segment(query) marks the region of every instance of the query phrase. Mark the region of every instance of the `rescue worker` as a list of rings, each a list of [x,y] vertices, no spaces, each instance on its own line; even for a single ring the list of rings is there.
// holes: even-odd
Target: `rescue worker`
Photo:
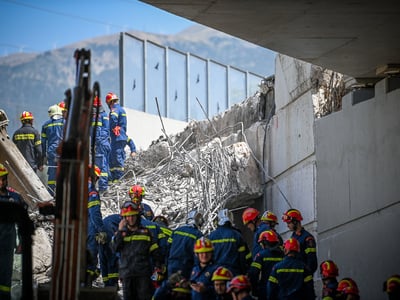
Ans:
[[[214,260],[217,265],[227,267],[234,275],[245,274],[251,262],[251,254],[248,247],[241,234],[237,229],[232,226],[232,216],[228,209],[223,209],[218,212],[218,225],[216,229],[211,232],[208,236],[214,247]]]
[[[383,283],[383,291],[387,293],[388,297],[389,300],[399,300],[400,298],[400,275],[396,274],[391,276]]]
[[[27,111],[23,111],[20,116],[20,120],[23,125],[17,130],[16,130],[12,138],[13,141],[31,167],[36,172],[37,170],[42,171],[43,169],[43,165],[42,150],[40,133],[33,127],[33,123],[34,117],[32,113]]]
[[[99,97],[95,97],[93,101],[92,114],[91,138],[93,138],[93,129],[96,133],[94,144],[95,150],[95,164],[100,168],[101,172],[98,182],[99,193],[108,190],[109,158],[111,149],[110,138],[110,128],[109,117],[104,108]]]
[[[300,254],[302,259],[306,264],[311,272],[313,273],[317,270],[318,266],[316,250],[316,243],[315,239],[312,234],[305,230],[301,223],[303,218],[299,210],[295,209],[289,209],[283,214],[282,219],[287,225],[288,229],[293,232],[292,233],[291,237],[295,238],[299,241],[300,245]]]
[[[168,276],[170,276],[174,273],[180,271],[185,278],[189,278],[194,264],[194,245],[197,239],[203,236],[202,232],[199,230],[204,223],[203,215],[195,209],[188,213],[186,224],[175,229],[172,233],[171,237],[168,240],[169,246],[168,265],[167,263],[168,271]]]
[[[150,230],[141,225],[140,209],[136,204],[131,201],[127,201],[122,205],[121,214],[123,218],[120,222],[116,233],[113,238],[112,245],[113,252],[120,252],[120,258],[119,273],[122,280],[123,288],[123,295],[126,300],[130,299],[147,300],[151,299],[154,291],[152,286],[150,277],[152,273],[152,262],[156,267],[161,268],[162,259],[160,255],[159,248],[151,234]]]
[[[350,278],[343,278],[343,279],[339,281],[337,289],[338,294],[337,294],[335,299],[342,300],[358,300],[360,299],[358,286],[354,280]]]
[[[262,215],[261,217],[261,221],[265,223],[269,226],[269,229],[274,231],[277,235],[280,242],[280,245],[283,245],[283,240],[279,233],[277,232],[275,228],[278,223],[278,219],[276,215],[271,211],[270,210],[266,210]]]
[[[267,300],[296,300],[300,299],[305,300],[315,300],[315,295],[313,281],[313,276],[306,265],[298,256],[300,252],[300,244],[296,238],[291,238],[284,242],[284,248],[285,258],[280,262],[276,263],[273,267],[267,283]]]
[[[244,225],[248,228],[254,233],[253,240],[252,251],[251,251],[253,259],[255,257],[258,252],[262,250],[262,249],[258,242],[259,236],[262,232],[268,230],[269,228],[267,224],[261,221],[260,213],[257,209],[253,208],[246,208],[242,214],[242,220]]]
[[[283,261],[284,254],[280,245],[279,239],[276,233],[271,229],[261,233],[258,242],[261,246],[262,250],[256,254],[254,258],[250,268],[248,272],[248,276],[250,280],[251,284],[253,288],[253,296],[257,296],[259,300],[266,300],[267,295],[267,291],[266,291],[268,279],[271,273],[272,267],[278,262]]]
[[[100,169],[96,166],[93,167],[89,166],[90,172],[91,173],[88,180],[88,223],[87,246],[90,255],[88,260],[87,267],[87,285],[91,286],[92,281],[98,277],[100,273],[97,268],[98,262],[99,244],[105,244],[107,241],[107,235],[103,221],[102,217],[101,208],[101,204],[99,192],[96,189],[96,182],[100,175]]]
[[[254,300],[255,298],[251,296],[250,291],[251,293],[251,284],[247,276],[243,275],[239,275],[235,277],[228,283],[228,292],[232,294],[233,300]]]
[[[57,161],[59,157],[59,153],[57,153],[57,149],[63,137],[64,125],[64,120],[62,116],[62,112],[60,107],[56,104],[49,107],[48,112],[50,119],[43,124],[41,132],[41,136],[42,152],[45,160],[47,158],[48,172],[48,189],[49,193],[53,196],[55,195],[56,179],[57,167]]]
[[[107,216],[103,220],[104,227],[106,234],[106,243],[103,244],[99,243],[99,256],[100,266],[102,277],[103,282],[105,286],[113,286],[117,287],[118,285],[119,274],[118,269],[118,257],[116,253],[112,251],[111,246],[111,240],[114,235],[118,230],[118,226],[122,218],[119,214],[112,214]]]
[[[110,174],[109,181],[114,182],[118,182],[124,173],[125,156],[125,148],[128,137],[127,136],[127,118],[125,110],[120,106],[118,96],[111,92],[106,95],[106,102],[110,110],[109,118],[110,124],[111,147],[110,158],[109,162]]]
[[[131,200],[141,207],[141,212],[142,214],[146,219],[151,221],[154,217],[154,213],[150,206],[148,204],[144,203],[143,202],[143,198],[145,195],[145,188],[139,185],[134,185],[129,189],[128,194]]]
[[[200,237],[202,238],[197,239],[194,246],[194,253],[198,259],[198,263],[194,265],[191,274],[190,279],[192,291],[192,300],[207,300],[215,298],[215,292],[212,280],[212,275],[217,268],[217,266],[213,261],[213,245],[209,239],[204,237]]]
[[[228,269],[224,267],[220,266],[214,272],[211,279],[214,285],[214,290],[216,295],[215,300],[232,300],[232,295],[226,291],[229,289],[227,288],[227,284],[233,277],[233,276],[232,272]]]
[[[11,288],[13,268],[13,264],[14,252],[20,248],[20,245],[17,246],[17,233],[15,224],[11,223],[0,223],[0,264],[1,268],[0,277],[0,299],[11,299]],[[8,170],[0,162],[0,202],[13,202],[22,206],[27,210],[27,206],[20,194],[8,186]]]
[[[179,272],[178,272],[171,275],[167,280],[163,281],[162,285],[156,290],[152,299],[153,300],[191,300],[191,293],[190,282]]]
[[[336,264],[331,260],[326,260],[320,263],[320,272],[322,280],[323,285],[322,290],[322,300],[331,300],[335,299],[336,293],[338,292],[336,292],[338,285],[337,277],[339,274],[338,268]]]

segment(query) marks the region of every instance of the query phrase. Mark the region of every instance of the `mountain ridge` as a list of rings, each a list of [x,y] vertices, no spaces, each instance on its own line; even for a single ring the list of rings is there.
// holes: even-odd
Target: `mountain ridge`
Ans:
[[[75,81],[75,64],[73,56],[75,49],[84,48],[90,49],[92,54],[91,63],[91,83],[98,81],[101,86],[102,98],[109,91],[119,92],[119,42],[120,34],[116,33],[84,40],[59,48],[39,53],[15,53],[0,58],[0,90],[3,96],[0,102],[0,108],[5,109],[10,121],[7,132],[11,135],[20,126],[19,117],[20,113],[25,110],[30,111],[35,115],[35,121],[34,126],[40,131],[42,123],[47,119],[47,108],[51,105],[64,100],[64,91],[69,88],[73,88]],[[140,39],[146,40],[184,52],[189,52],[202,57],[258,74],[268,76],[273,74],[275,52],[265,49],[215,30],[199,25],[195,25],[173,35],[165,35],[132,30],[126,32]]]

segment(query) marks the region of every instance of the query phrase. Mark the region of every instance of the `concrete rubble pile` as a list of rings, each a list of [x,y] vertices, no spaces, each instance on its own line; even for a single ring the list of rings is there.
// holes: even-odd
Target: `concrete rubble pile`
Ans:
[[[184,131],[176,135],[161,137],[150,146],[147,150],[138,152],[136,158],[127,158],[124,175],[119,182],[110,185],[108,191],[101,194],[103,217],[112,214],[119,213],[120,207],[124,201],[129,200],[128,191],[132,185],[139,184],[145,187],[145,193],[144,202],[151,206],[156,215],[160,214],[167,217],[173,229],[185,222],[188,211],[196,208],[203,213],[206,222],[202,232],[208,232],[214,228],[218,209],[226,207],[232,209],[249,205],[252,200],[259,198],[262,194],[262,188],[260,170],[260,164],[247,142],[246,134],[252,133],[251,126],[264,118],[265,113],[259,110],[271,110],[264,104],[259,104],[266,99],[261,92],[241,103],[234,105],[231,109],[209,120],[190,123]],[[51,266],[52,222],[44,220],[36,212],[31,215],[37,225],[33,254],[34,258],[35,280],[39,283],[48,281],[50,277]]]

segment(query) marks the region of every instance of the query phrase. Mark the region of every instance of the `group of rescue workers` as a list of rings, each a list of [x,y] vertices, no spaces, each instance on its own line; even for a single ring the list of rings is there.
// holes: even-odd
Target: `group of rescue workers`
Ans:
[[[201,231],[205,221],[201,212],[195,209],[188,213],[185,224],[171,230],[166,216],[155,216],[150,206],[144,203],[145,187],[135,184],[128,191],[130,200],[123,203],[119,212],[102,218],[100,192],[107,190],[109,181],[118,181],[124,174],[125,146],[131,142],[131,153],[136,151],[133,141],[126,134],[126,112],[118,103],[118,97],[112,93],[108,93],[105,100],[111,110],[108,116],[98,98],[94,99],[93,108],[92,131],[96,126],[95,139],[95,164],[92,168],[88,180],[87,286],[92,286],[92,282],[101,274],[104,285],[118,287],[121,282],[124,299],[154,300],[167,299],[257,299],[264,300],[287,299],[315,299],[313,276],[318,267],[315,238],[302,225],[303,217],[298,209],[289,209],[281,217],[292,234],[285,242],[275,229],[279,218],[271,211],[267,210],[262,214],[255,208],[246,208],[242,214],[242,222],[253,234],[252,248],[248,246],[239,229],[234,226],[232,213],[227,209],[218,210],[216,229],[206,234]],[[63,103],[49,107],[50,119],[42,127],[41,137],[32,125],[33,115],[29,112],[22,112],[21,117],[22,127],[15,132],[13,140],[34,170],[42,170],[47,158],[49,191],[54,195],[58,154],[57,147],[62,138],[66,107]],[[359,299],[359,291],[356,283],[352,278],[346,277],[338,281],[338,266],[331,260],[325,260],[318,265],[323,284],[322,299]],[[8,170],[0,163],[0,201],[10,201],[26,205],[20,195],[7,185]],[[393,275],[384,282],[384,289],[390,299],[400,299],[400,275]],[[10,299],[12,264],[9,270],[0,273],[0,299]],[[0,264],[8,267],[16,246],[8,242],[7,247],[0,244]],[[8,231],[9,239],[0,238],[1,241],[15,239],[15,232]],[[1,229],[0,236],[7,232]]]
[[[109,114],[105,111],[100,98],[96,97],[93,102],[91,132],[92,142],[94,143],[95,163],[101,171],[98,183],[98,187],[101,192],[108,190],[108,184],[118,182],[124,173],[124,167],[126,156],[125,148],[128,144],[132,158],[136,155],[136,146],[132,138],[127,136],[127,118],[125,110],[119,103],[119,99],[117,95],[111,92],[106,95],[105,100],[110,110]],[[43,166],[47,164],[47,184],[49,193],[54,197],[55,193],[57,162],[59,157],[58,149],[63,137],[64,127],[68,114],[68,110],[66,106],[66,100],[53,105],[48,108],[49,119],[42,126],[41,133],[33,127],[34,116],[31,112],[25,111],[21,113],[20,118],[22,125],[13,135],[12,139],[18,148],[35,172],[43,170]],[[92,136],[93,130],[96,136]]]

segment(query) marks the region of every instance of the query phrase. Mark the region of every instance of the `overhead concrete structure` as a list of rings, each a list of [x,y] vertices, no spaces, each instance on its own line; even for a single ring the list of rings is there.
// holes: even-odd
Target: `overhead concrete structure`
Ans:
[[[294,0],[273,1],[269,0],[246,1],[218,0],[178,0],[174,1],[160,0],[143,0],[147,3],[177,15],[286,55],[356,78],[361,82],[374,83],[387,72],[397,72],[400,68],[400,6],[396,0],[370,1],[372,0],[338,1],[316,1]]]

